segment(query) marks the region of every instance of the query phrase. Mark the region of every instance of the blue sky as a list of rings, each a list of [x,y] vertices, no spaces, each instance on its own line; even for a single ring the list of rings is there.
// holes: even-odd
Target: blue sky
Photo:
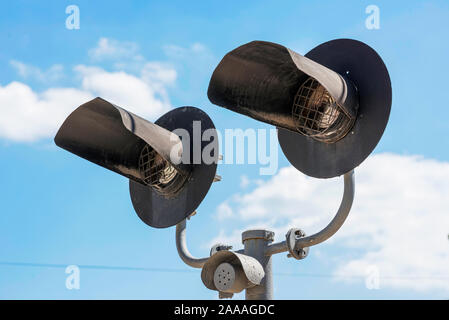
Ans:
[[[134,102],[136,111],[155,121],[159,110],[186,105],[199,106],[211,116],[217,128],[265,128],[269,126],[212,105],[206,95],[210,75],[224,54],[240,45],[253,40],[277,42],[303,54],[322,42],[338,38],[352,38],[366,42],[381,55],[389,70],[393,88],[393,105],[388,127],[372,158],[360,167],[360,193],[355,198],[368,200],[356,204],[341,237],[312,249],[309,258],[299,262],[278,254],[274,259],[275,297],[284,299],[375,298],[447,298],[449,294],[449,225],[447,215],[449,204],[445,199],[448,189],[449,143],[447,139],[449,113],[444,85],[449,65],[448,57],[449,5],[444,1],[203,1],[130,1],[121,3],[108,1],[13,1],[0,4],[0,107],[5,121],[0,121],[0,243],[0,298],[123,299],[210,299],[218,295],[202,286],[199,271],[185,266],[177,256],[174,240],[174,228],[153,229],[142,223],[134,212],[129,198],[127,180],[66,152],[53,145],[54,119],[58,118],[58,101],[74,109],[90,96],[107,95],[127,109],[127,101]],[[253,204],[270,191],[269,186],[290,181],[294,175],[259,176],[259,165],[222,165],[217,169],[224,181],[215,183],[188,226],[190,250],[197,256],[207,255],[211,239],[236,240],[235,231],[256,224],[272,224],[280,241],[286,225],[297,221],[292,215],[279,212],[291,210],[281,199],[271,198],[274,212],[254,219],[248,216]],[[329,184],[329,211],[337,207],[342,185],[338,179],[314,181],[298,176],[298,180],[317,192]],[[8,265],[4,262],[81,266],[81,286],[79,290],[66,290],[64,267]],[[380,266],[380,289],[369,290],[362,275],[367,265]],[[80,8],[80,30],[67,30],[65,8],[72,3]],[[372,3],[380,8],[380,30],[367,30],[365,8]],[[320,205],[303,200],[297,214],[307,227],[311,212],[320,210]],[[143,90],[120,93],[121,81],[133,81]],[[88,266],[106,266],[152,268],[147,270],[96,269]],[[321,227],[333,212],[328,212],[318,220],[310,222],[311,229]],[[279,168],[292,171],[279,148]],[[29,110],[22,105],[28,101],[42,110]],[[419,237],[429,241],[430,250],[415,239]],[[415,244],[427,253],[417,257]],[[408,231],[421,229],[422,233],[410,235]],[[338,274],[343,271],[350,275],[339,279]],[[380,218],[381,211],[395,211]],[[396,261],[395,252],[405,255]],[[223,219],[223,210],[228,213],[229,219]],[[393,231],[396,222],[400,233]]]

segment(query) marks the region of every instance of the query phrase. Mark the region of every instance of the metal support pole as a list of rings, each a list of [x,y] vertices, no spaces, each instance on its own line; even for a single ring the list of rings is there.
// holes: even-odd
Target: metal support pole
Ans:
[[[274,236],[274,232],[263,230],[249,230],[242,233],[242,241],[244,245],[244,254],[252,257],[259,261],[265,272],[265,276],[263,279],[261,284],[250,288],[246,289],[246,300],[269,300],[273,299],[273,284],[272,261],[271,255],[267,255],[265,254],[268,244],[273,241]]]
[[[186,219],[185,219],[176,225],[176,244],[178,253],[183,262],[192,267],[197,268],[202,268],[205,263],[209,258],[196,258],[191,255],[187,247],[186,238]]]
[[[296,228],[290,230],[286,236],[286,240],[275,244],[271,244],[274,238],[274,232],[266,230],[248,230],[242,233],[242,241],[245,249],[233,251],[255,259],[254,263],[259,264],[263,268],[264,274],[263,279],[255,285],[246,287],[246,300],[266,300],[273,299],[273,286],[272,255],[289,251],[291,256],[297,259],[302,259],[306,257],[309,247],[320,243],[326,240],[332,236],[338,231],[345,221],[353,203],[355,187],[354,178],[354,172],[350,171],[344,175],[344,192],[340,206],[336,214],[330,223],[323,229],[319,232],[310,236],[305,236],[301,230]],[[176,225],[176,244],[179,256],[188,265],[195,268],[202,268],[211,259],[213,260],[217,252],[224,250],[228,251],[232,247],[222,244],[218,244],[213,247],[211,251],[212,258],[196,258],[191,255],[187,248],[186,241],[186,219]],[[220,292],[220,297],[232,297],[232,293],[226,292]],[[254,264],[246,264],[250,270],[254,270]],[[215,286],[206,285],[210,289],[217,290]]]
[[[344,191],[341,203],[336,214],[330,223],[323,229],[321,231],[310,236],[303,237],[295,240],[294,248],[297,249],[307,248],[320,243],[328,239],[336,233],[341,227],[345,221],[351,209],[354,197],[355,190],[354,171],[352,170],[344,175]],[[276,243],[269,246],[266,253],[270,255],[289,251],[287,241],[281,241],[283,242]]]

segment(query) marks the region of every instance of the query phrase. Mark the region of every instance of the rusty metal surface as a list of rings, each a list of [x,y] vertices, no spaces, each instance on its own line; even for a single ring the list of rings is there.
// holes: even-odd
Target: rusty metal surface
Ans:
[[[200,109],[192,107],[184,107],[172,110],[161,117],[154,124],[101,98],[96,98],[78,107],[65,121],[54,138],[56,145],[85,159],[126,177],[130,179],[130,192],[132,203],[139,217],[150,226],[161,228],[175,225],[194,212],[207,193],[215,177],[218,155],[218,140],[212,120]],[[199,141],[199,150],[193,150],[194,140],[193,121],[198,121],[201,125],[200,140],[204,131],[213,128],[213,134],[210,141]],[[204,163],[202,157],[194,164],[194,153],[197,152],[201,155],[204,147],[212,143],[212,163]],[[184,141],[171,131],[181,128],[186,129],[191,138]],[[155,150],[158,161],[151,162],[149,155]],[[189,150],[187,161],[180,162],[183,152]],[[172,160],[172,150],[178,151]]]
[[[140,173],[138,161],[142,149],[149,143],[164,159],[169,160],[171,150],[176,146],[182,146],[181,140],[169,131],[115,105],[101,98],[95,98],[79,107],[69,115],[60,128],[54,139],[56,145],[87,160],[127,177],[137,182],[145,184]],[[185,167],[176,165],[178,171],[187,173],[188,171]]]
[[[369,46],[359,41],[346,39],[340,39],[323,43],[305,55],[311,59],[341,74],[345,74],[356,85],[359,99],[356,121],[350,132],[343,138],[332,144],[324,143],[291,131],[278,127],[278,139],[284,154],[293,166],[307,175],[319,178],[328,178],[338,176],[350,171],[359,165],[374,150],[382,135],[389,119],[392,97],[391,85],[388,72],[380,56]]]
[[[208,95],[211,102],[215,104],[265,122],[297,132],[297,128],[294,120],[291,116],[294,99],[300,85],[310,77],[317,79],[332,96],[338,104],[344,108],[349,115],[354,116],[356,111],[356,101],[354,89],[351,83],[347,82],[343,76],[309,59],[300,55],[285,47],[274,43],[262,41],[254,41],[241,46],[226,54],[214,71],[209,84]]]
[[[348,39],[338,39],[321,44],[304,56],[278,44],[260,41],[254,41],[239,47],[226,54],[214,71],[209,84],[208,97],[212,103],[278,127],[278,138],[284,153],[293,166],[307,175],[320,178],[329,178],[344,174],[359,165],[374,149],[381,137],[388,121],[392,97],[389,74],[382,60],[374,50],[362,42]],[[321,106],[322,111],[304,114],[301,112],[308,109],[303,105],[299,111],[295,99],[301,86],[309,79],[314,79],[323,87],[341,111],[327,127],[319,128],[326,116],[325,106]],[[295,106],[298,111],[295,118]],[[348,119],[341,118],[344,114]]]

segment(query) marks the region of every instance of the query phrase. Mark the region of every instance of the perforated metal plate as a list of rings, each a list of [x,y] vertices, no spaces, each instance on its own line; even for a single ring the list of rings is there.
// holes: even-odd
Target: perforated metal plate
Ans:
[[[237,293],[242,291],[243,289],[252,287],[256,285],[260,285],[265,275],[262,265],[253,257],[231,251],[223,250],[216,253],[210,257],[202,268],[201,279],[206,287],[212,290],[218,290],[223,289],[227,292]],[[234,270],[235,277],[229,277]],[[221,279],[224,279],[224,283],[220,283]],[[229,268],[225,266],[229,264]],[[218,287],[216,284],[218,281]]]
[[[236,277],[236,273],[234,267],[230,264],[226,262],[222,262],[216,269],[214,273],[214,283],[218,291],[226,292],[232,288],[234,284]]]

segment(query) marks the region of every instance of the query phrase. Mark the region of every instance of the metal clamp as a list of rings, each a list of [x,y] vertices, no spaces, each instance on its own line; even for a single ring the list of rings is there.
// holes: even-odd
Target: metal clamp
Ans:
[[[286,235],[286,240],[278,243],[270,244],[273,240],[274,233],[267,230],[247,230],[242,235],[244,249],[230,252],[231,246],[220,243],[216,244],[211,248],[210,257],[204,258],[194,258],[187,249],[186,238],[186,218],[176,225],[176,243],[179,256],[189,267],[202,268],[201,277],[203,282],[207,288],[218,291],[220,299],[232,297],[236,293],[246,290],[246,299],[272,299],[273,293],[271,259],[273,254],[289,251],[288,257],[292,257],[298,260],[304,259],[308,255],[309,247],[325,241],[337,232],[343,224],[348,215],[352,205],[354,196],[354,172],[350,171],[344,175],[344,194],[339,208],[334,218],[322,231],[307,237],[302,230],[297,228],[290,229]]]
[[[220,251],[227,250],[231,250],[232,248],[232,246],[220,243],[216,243],[218,244],[213,245],[210,251],[210,256],[211,256]]]
[[[297,228],[292,228],[287,232],[286,237],[286,242],[288,249],[289,253],[286,257],[292,257],[298,260],[304,259],[308,254],[309,250],[309,248],[308,247],[304,248],[298,248],[296,245],[297,241],[306,236],[306,235],[301,229]]]

